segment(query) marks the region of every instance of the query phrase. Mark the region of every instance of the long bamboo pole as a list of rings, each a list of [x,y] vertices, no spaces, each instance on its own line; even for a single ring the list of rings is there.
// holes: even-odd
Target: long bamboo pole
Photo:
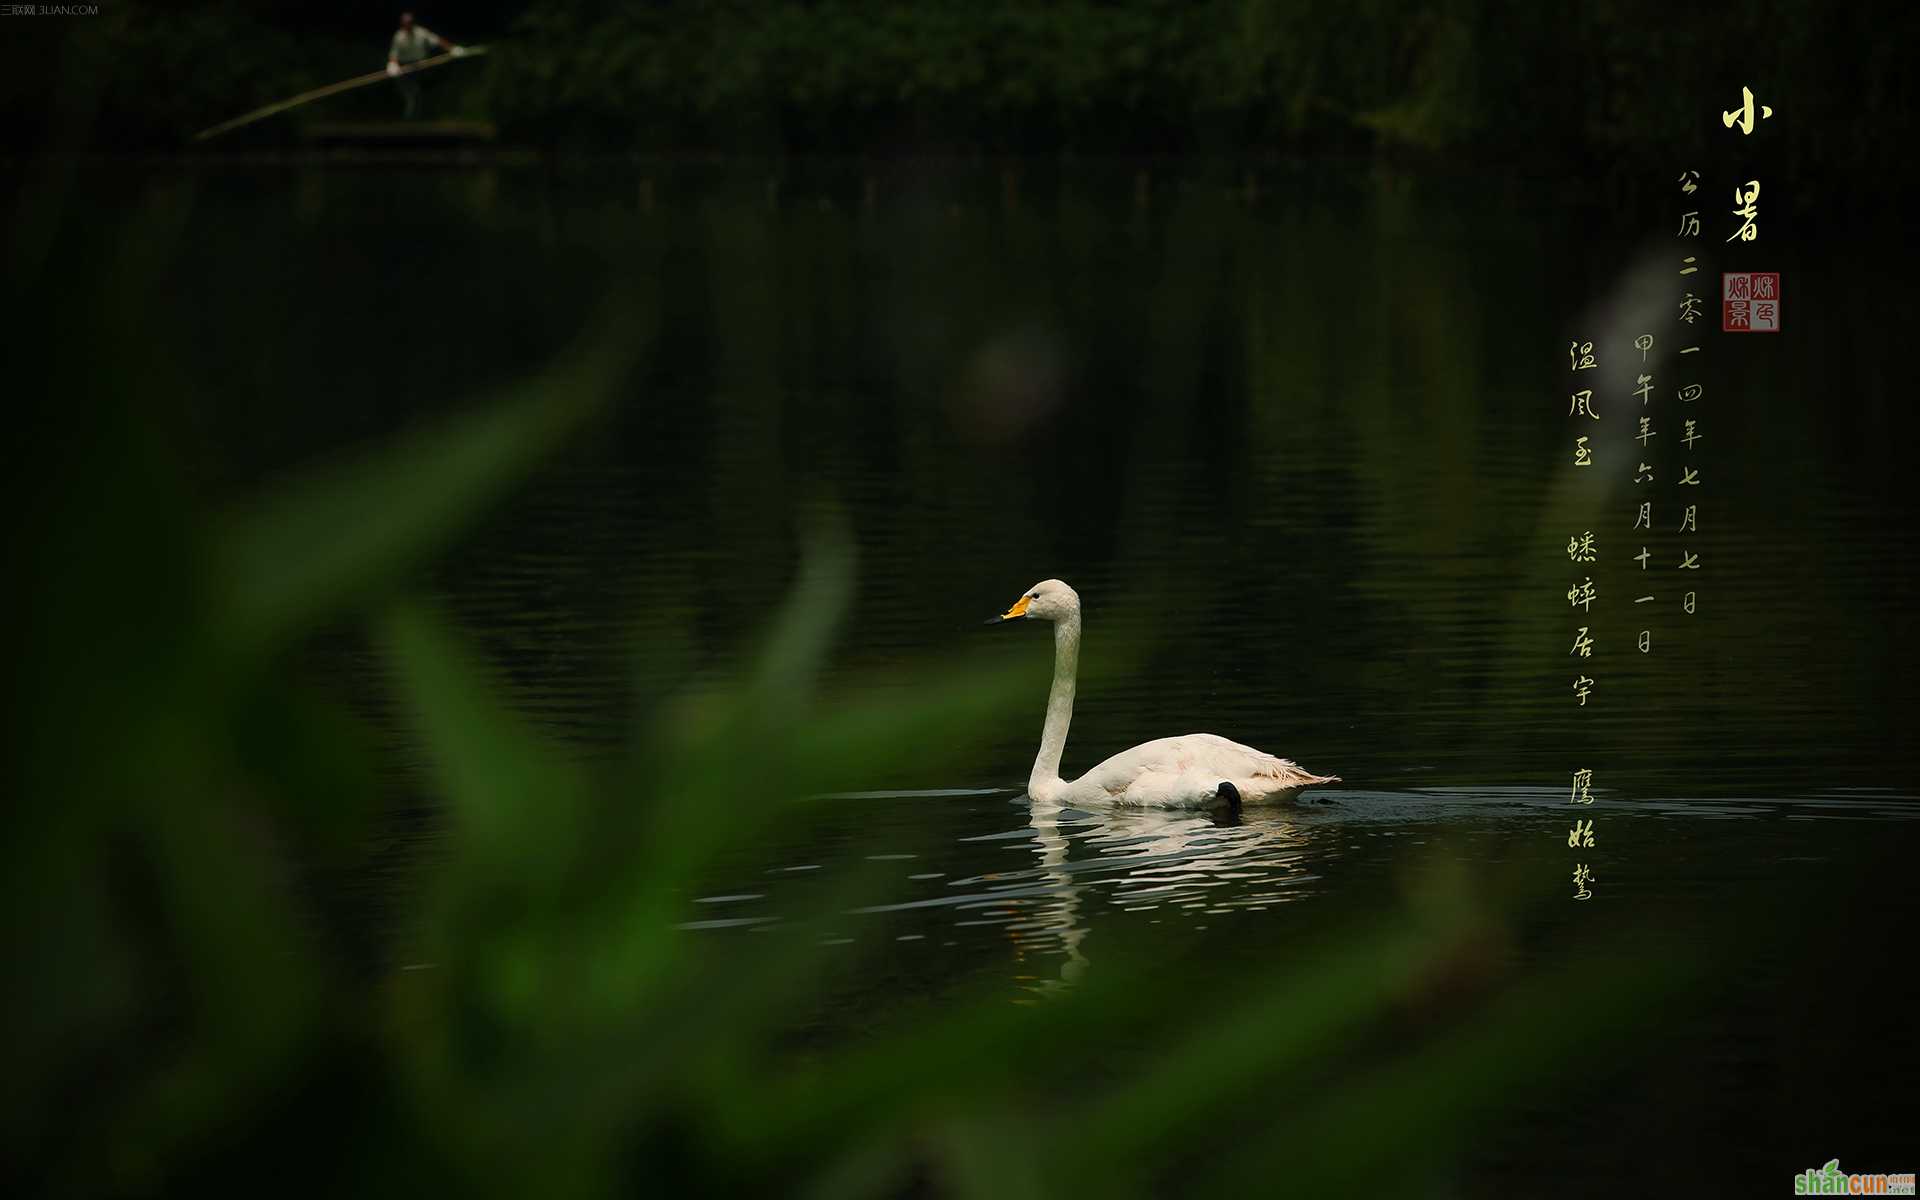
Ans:
[[[327,97],[390,78],[384,67],[379,70],[304,92],[285,100],[253,110],[233,119],[205,129],[195,135],[195,141],[204,141],[235,129],[315,100]],[[487,46],[463,47],[463,54],[457,55],[450,52],[401,67],[400,74],[406,75],[442,65],[461,57],[473,57],[487,54]]]

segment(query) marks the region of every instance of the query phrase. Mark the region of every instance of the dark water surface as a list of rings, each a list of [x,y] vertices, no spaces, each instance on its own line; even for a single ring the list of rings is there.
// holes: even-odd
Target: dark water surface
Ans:
[[[1411,866],[1434,856],[1487,873],[1518,863],[1540,910],[1534,945],[1559,949],[1640,922],[1679,954],[1705,953],[1687,913],[1793,913],[1833,958],[1805,962],[1784,941],[1742,959],[1714,1011],[1679,1014],[1661,1066],[1585,1101],[1574,1081],[1539,1134],[1487,1152],[1489,1177],[1601,1179],[1641,1147],[1787,1173],[1912,1147],[1914,1036],[1903,1005],[1874,989],[1912,931],[1912,521],[1895,355],[1849,316],[1875,306],[1867,236],[1782,237],[1766,267],[1788,273],[1788,334],[1738,339],[1707,330],[1698,360],[1671,357],[1665,211],[1572,212],[1543,188],[1482,180],[1267,168],[1257,194],[1202,167],[993,168],[936,164],[884,170],[791,163],[549,170],[257,168],[140,178],[127,194],[177,216],[176,308],[156,315],[205,389],[190,436],[209,494],[240,499],[287,469],[451,410],[547,360],[618,291],[634,301],[641,365],[613,412],[437,567],[431,585],[498,665],[516,703],[585,758],[617,743],[638,690],[732,680],[795,576],[807,520],[840,513],[857,551],[855,598],[823,687],[828,696],[888,687],[893,667],[1018,648],[1032,659],[1031,698],[985,734],[965,770],[865,774],[687,899],[683,933],[724,945],[766,935],[863,869],[879,883],[827,939],[848,949],[848,1028],[902,1002],[984,983],[1016,999],[1073,985],[1120,942],[1275,962],[1347,904],[1394,896]],[[1069,580],[1087,606],[1082,682],[1066,773],[1149,737],[1208,729],[1345,778],[1293,807],[1244,815],[1031,813],[1021,794],[1043,708],[1050,651],[1039,629],[978,627],[1036,579]],[[394,818],[368,908],[379,914],[434,855],[432,807],[422,799]],[[1566,342],[1601,340],[1597,471],[1572,469]],[[384,721],[384,667],[344,633],[317,654]],[[1572,773],[1594,771],[1596,846],[1567,849]],[[1601,601],[1577,621],[1563,593],[1589,573]],[[1566,541],[1595,530],[1600,561],[1570,564]],[[1643,367],[1626,344],[1644,326],[1664,339]],[[1705,395],[1683,410],[1668,380],[1704,380]],[[1592,866],[1592,900],[1572,900],[1574,862]],[[1639,369],[1662,380],[1647,408],[1630,394]],[[1841,1063],[1859,1084],[1809,1100]],[[1643,412],[1661,429],[1650,449],[1629,440]],[[1578,625],[1598,640],[1591,660],[1568,655]],[[1652,496],[1655,531],[1633,531],[1635,504]],[[1675,533],[1683,502],[1698,503],[1698,535]],[[1584,710],[1570,688],[1581,673],[1597,681]],[[1687,416],[1703,434],[1692,452],[1677,444]]]

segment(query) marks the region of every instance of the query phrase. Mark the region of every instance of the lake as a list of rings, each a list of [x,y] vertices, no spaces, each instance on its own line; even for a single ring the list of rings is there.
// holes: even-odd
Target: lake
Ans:
[[[201,392],[177,424],[206,496],[240,502],[282,474],[463,408],[546,363],[619,297],[638,360],[606,414],[433,568],[425,584],[491,660],[514,704],[583,763],[609,755],[630,726],[633,695],[735,683],[799,570],[809,529],[839,523],[854,551],[853,597],[820,686],[824,697],[888,695],[910,667],[1009,655],[1032,660],[1027,695],[936,767],[859,770],[687,893],[677,929],[722,953],[782,932],[856,877],[871,885],[811,937],[845,957],[828,1011],[797,1020],[796,1037],[831,1044],[895,1012],[982,988],[1028,1004],[1079,986],[1114,952],[1272,965],[1352,913],[1395,902],[1427,863],[1517,882],[1529,911],[1504,955],[1521,973],[1633,930],[1648,953],[1719,961],[1711,916],[1751,939],[1622,1071],[1609,1056],[1484,1134],[1437,1194],[1480,1194],[1496,1185],[1610,1194],[1643,1163],[1690,1162],[1654,1179],[1709,1187],[1746,1174],[1765,1187],[1837,1155],[1852,1169],[1911,1170],[1915,1032],[1892,982],[1915,917],[1911,569],[1916,549],[1898,354],[1858,321],[1885,306],[1868,230],[1812,230],[1777,242],[1790,316],[1784,336],[1720,336],[1711,294],[1701,359],[1680,359],[1665,199],[1583,207],[1550,182],[1293,164],[654,160],[520,166],[251,161],[194,169],[82,170],[75,203],[166,216],[165,304],[151,318]],[[1288,805],[1240,814],[1038,812],[1022,796],[1046,698],[1051,643],[1040,629],[980,624],[1048,576],[1070,581],[1087,606],[1081,682],[1065,774],[1150,737],[1209,730],[1343,778]],[[394,807],[353,890],[374,971],[427,970],[394,919],[440,844],[434,801],[391,704],[382,657],[341,629],[308,655],[391,740]],[[1574,468],[1567,349],[1597,340],[1595,471]],[[1591,530],[1598,560],[1571,562],[1567,543]],[[1565,594],[1585,577],[1599,598],[1576,612]],[[1591,807],[1571,804],[1578,770],[1591,770]],[[1592,848],[1567,846],[1575,820],[1595,823]],[[1589,865],[1591,900],[1575,900],[1574,864]]]

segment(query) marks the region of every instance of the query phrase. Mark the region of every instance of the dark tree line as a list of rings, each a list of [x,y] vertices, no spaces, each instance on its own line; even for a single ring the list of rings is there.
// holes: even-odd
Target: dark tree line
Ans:
[[[462,105],[499,122],[508,138],[533,144],[606,149],[1216,152],[1377,149],[1553,166],[1660,163],[1697,152],[1712,130],[1700,115],[1736,101],[1742,83],[1765,89],[1784,118],[1772,140],[1782,168],[1798,171],[1882,169],[1913,131],[1901,60],[1920,25],[1912,6],[1823,4],[1816,0],[1698,7],[1609,0],[1560,7],[1517,0],[1450,0],[1417,8],[1388,0],[904,0],[671,0],[612,6],[576,0],[418,8],[422,20],[461,40],[493,42],[497,55],[453,85]],[[1,43],[8,142],[167,146],[226,115],[378,64],[396,5],[287,3],[103,7],[96,18],[10,20]]]

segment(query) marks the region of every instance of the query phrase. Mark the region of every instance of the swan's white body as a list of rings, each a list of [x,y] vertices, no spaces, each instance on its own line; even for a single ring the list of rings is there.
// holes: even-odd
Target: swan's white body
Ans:
[[[1061,778],[1059,769],[1072,714],[1081,632],[1081,614],[1078,593],[1060,580],[1047,580],[1031,588],[999,621],[1040,618],[1054,623],[1055,667],[1041,743],[1028,783],[1029,796],[1037,804],[1195,808],[1230,802],[1221,785],[1230,784],[1242,803],[1285,801],[1308,786],[1338,781],[1338,776],[1316,776],[1292,762],[1212,734],[1199,733],[1153,740],[1112,756],[1072,782]]]

